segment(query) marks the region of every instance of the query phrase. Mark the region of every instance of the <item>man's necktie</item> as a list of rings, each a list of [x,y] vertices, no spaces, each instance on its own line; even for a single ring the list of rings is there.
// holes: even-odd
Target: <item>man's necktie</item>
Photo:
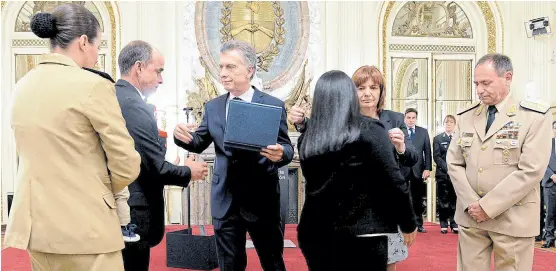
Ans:
[[[410,131],[409,135],[409,139],[412,140],[413,140],[414,132],[414,128],[410,128],[409,131]]]
[[[496,107],[494,105],[490,105],[488,108],[488,115],[486,127],[485,133],[487,133],[490,127],[494,121],[495,119],[495,114],[497,111]]]
[[[449,135],[450,142],[452,139],[452,135]]]

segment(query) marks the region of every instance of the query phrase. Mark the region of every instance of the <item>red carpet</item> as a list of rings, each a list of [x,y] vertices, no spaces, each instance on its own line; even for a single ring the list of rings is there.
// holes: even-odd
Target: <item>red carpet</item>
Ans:
[[[398,271],[447,271],[456,270],[457,235],[451,233],[444,235],[440,234],[440,229],[438,225],[434,224],[426,224],[427,234],[418,234],[415,244],[411,247],[409,258],[398,265]],[[17,250],[12,248],[2,250],[2,270],[19,271],[25,271],[30,270],[29,258],[26,251]],[[533,271],[555,271],[556,253],[546,250],[536,249],[535,254]],[[307,269],[303,256],[298,248],[284,248],[284,257],[287,270],[298,271],[306,271]],[[183,269],[170,268],[166,267],[165,240],[161,244],[153,249],[151,255],[150,271],[175,271]],[[262,270],[260,266],[255,249],[248,249],[248,271],[257,271]],[[286,239],[292,240],[297,246],[295,225],[287,225],[286,230]],[[182,226],[168,226],[166,231],[173,231],[184,228]],[[210,228],[207,232],[211,233]]]

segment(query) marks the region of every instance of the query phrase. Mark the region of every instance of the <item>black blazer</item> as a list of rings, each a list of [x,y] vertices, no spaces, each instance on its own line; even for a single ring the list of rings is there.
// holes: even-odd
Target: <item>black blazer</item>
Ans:
[[[409,138],[408,134],[408,130],[404,120],[404,115],[401,113],[388,110],[382,110],[379,114],[379,119],[382,123],[387,131],[393,128],[399,128],[405,135],[404,139],[406,150],[403,155],[398,155],[394,148],[395,157],[396,157],[401,165],[408,167],[414,166],[418,161],[418,153]]]
[[[554,184],[550,177],[554,174],[556,174],[556,162],[555,143],[555,139],[552,139],[552,143],[551,152],[549,163],[544,176],[542,180],[542,183],[543,187],[552,187]]]
[[[448,170],[446,161],[447,151],[451,141],[450,136],[443,132],[433,138],[433,157],[435,162],[437,166],[435,175],[438,180],[437,181],[446,179],[449,180]]]
[[[416,224],[412,209],[408,186],[405,180],[401,175],[393,154],[385,145],[390,144],[384,125],[377,120],[361,116],[361,134],[358,140],[343,147],[340,151],[327,153],[311,157],[300,161],[301,168],[306,181],[305,200],[298,228],[299,235],[318,235],[330,233],[353,235],[380,233],[398,233],[398,224],[402,232],[410,233],[415,230]],[[298,149],[301,145],[306,134],[302,134],[298,140]]]
[[[234,150],[225,148],[223,144],[226,120],[226,106],[229,94],[222,95],[206,103],[203,119],[200,125],[192,135],[193,139],[189,145],[174,138],[176,145],[195,153],[202,153],[210,144],[214,142],[216,158],[214,164],[211,191],[211,213],[214,218],[221,219],[226,216],[234,203],[244,218],[251,221],[270,216],[274,218],[280,214],[279,195],[278,168],[290,163],[293,158],[294,151],[288,133],[286,113],[284,102],[253,87],[255,91],[251,102],[278,106],[282,107],[282,115],[277,142],[285,148],[282,160],[276,163],[269,160],[258,152]]]
[[[410,167],[405,166],[401,168],[402,173],[406,179],[413,175],[413,177],[418,179],[422,179],[422,174],[424,170],[432,170],[432,164],[431,147],[430,140],[427,129],[415,125],[415,133],[412,140],[410,140],[417,154],[418,160],[414,166]]]
[[[130,196],[128,203],[131,209],[131,221],[137,225],[137,232],[141,237],[141,241],[147,241],[149,246],[155,246],[162,240],[164,233],[164,219],[165,215],[164,206],[164,196],[163,191],[164,185],[174,185],[186,187],[189,183],[191,175],[190,169],[185,166],[177,166],[165,161],[165,151],[159,141],[159,134],[153,108],[144,101],[135,87],[125,80],[118,80],[116,84],[116,93],[127,128],[135,143],[135,147],[141,157],[141,169],[138,179],[129,185]]]
[[[404,115],[398,112],[387,110],[382,110],[379,114],[379,119],[387,131],[393,128],[399,128],[405,134],[404,141],[406,149],[404,153],[400,155],[395,149],[395,148],[391,143],[390,145],[395,157],[399,163],[399,164],[407,167],[411,167],[415,165],[418,161],[418,153],[412,144],[411,140],[409,139],[408,132],[404,119]],[[300,126],[296,125],[296,129],[301,133],[305,132],[309,118],[306,118],[304,123]]]

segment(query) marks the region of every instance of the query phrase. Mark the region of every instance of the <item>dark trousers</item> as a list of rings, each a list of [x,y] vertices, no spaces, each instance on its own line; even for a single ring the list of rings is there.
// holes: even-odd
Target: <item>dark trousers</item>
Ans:
[[[425,207],[423,203],[423,199],[426,195],[426,184],[422,178],[417,178],[411,175],[407,178],[410,184],[410,189],[413,206],[414,213],[416,217],[416,221],[418,226],[423,226],[423,215]]]
[[[454,218],[456,207],[456,196],[454,188],[452,183],[449,177],[436,177],[437,185],[437,203],[439,214],[440,224],[441,228],[448,228],[448,224],[452,229],[457,228],[457,224],[455,223]]]
[[[299,235],[299,246],[306,260],[309,271],[319,271],[324,270],[328,271],[345,270],[362,270],[387,271],[388,243],[386,236],[368,237],[358,237],[354,236],[346,237],[335,236],[334,234],[328,234],[324,236],[307,236]]]
[[[136,233],[140,236],[141,240],[137,242],[126,242],[125,247],[122,251],[124,266],[125,271],[149,271],[150,255],[150,246],[147,240],[149,228],[151,224],[150,222],[152,218],[149,207],[136,207],[134,206],[130,208],[131,223],[137,225]]]
[[[246,244],[246,233],[248,232],[254,245],[260,260],[263,270],[267,270],[286,271],[283,259],[283,247],[284,243],[279,214],[276,219],[269,220],[259,219],[253,222],[245,220],[237,211],[223,219],[212,218],[215,232],[216,246],[219,266],[221,271],[234,271],[245,270],[247,265]]]
[[[540,196],[541,200],[540,209],[540,232],[539,237],[544,238],[544,232],[546,215],[545,204],[544,188],[541,182],[540,189]]]
[[[142,247],[137,246],[127,245],[125,249],[122,250],[122,255],[124,263],[124,269],[127,271],[149,271],[150,253],[150,248],[142,246]]]
[[[547,207],[546,212],[545,235],[545,241],[555,241],[556,238],[554,234],[555,227],[556,211],[556,185],[552,185],[551,187],[544,187],[544,191],[545,201]]]

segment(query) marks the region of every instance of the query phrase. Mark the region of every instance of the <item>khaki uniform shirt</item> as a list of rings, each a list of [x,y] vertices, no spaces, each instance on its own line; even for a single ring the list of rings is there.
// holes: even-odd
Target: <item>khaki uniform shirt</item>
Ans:
[[[488,111],[487,106],[478,102],[458,113],[457,128],[447,154],[448,170],[457,195],[457,205],[455,219],[458,224],[465,227],[472,227],[516,237],[531,237],[539,234],[539,210],[540,206],[539,183],[549,162],[552,131],[552,117],[549,112],[549,106],[529,101],[517,102],[510,94],[496,106],[495,119],[487,133],[485,133]],[[487,222],[478,223],[465,211],[470,204],[477,201],[490,218]]]
[[[21,79],[15,86],[11,120],[19,159],[15,193],[5,237],[5,246],[32,251],[59,254],[98,254],[122,250],[124,244],[113,194],[120,191],[136,179],[140,170],[140,157],[134,148],[134,142],[127,130],[115,92],[115,87],[111,82],[78,66],[71,58],[58,54],[50,54],[44,56],[37,66]]]

